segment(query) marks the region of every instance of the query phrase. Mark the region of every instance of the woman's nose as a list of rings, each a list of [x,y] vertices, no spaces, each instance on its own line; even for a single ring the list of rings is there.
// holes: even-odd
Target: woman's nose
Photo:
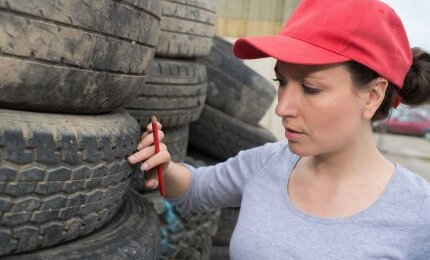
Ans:
[[[300,94],[297,90],[297,86],[292,85],[288,84],[288,86],[284,86],[279,88],[278,93],[278,102],[275,109],[275,112],[278,116],[283,117],[287,116],[294,117],[298,115],[298,109],[300,101]]]

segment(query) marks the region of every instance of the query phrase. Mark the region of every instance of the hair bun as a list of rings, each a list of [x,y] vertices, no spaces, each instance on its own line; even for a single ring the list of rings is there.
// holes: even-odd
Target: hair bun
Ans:
[[[412,51],[413,59],[413,63],[405,78],[403,88],[399,92],[399,94],[402,98],[402,102],[408,105],[413,105],[413,106],[422,104],[430,99],[430,54],[419,48],[415,47],[411,49]]]

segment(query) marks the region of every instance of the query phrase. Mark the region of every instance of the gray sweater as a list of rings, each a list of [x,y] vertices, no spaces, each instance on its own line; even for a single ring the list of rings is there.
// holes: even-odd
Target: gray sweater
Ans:
[[[278,142],[241,152],[235,157],[214,166],[198,168],[188,166],[192,173],[192,184],[190,189],[184,196],[171,201],[185,209],[197,211],[206,211],[214,208],[227,207],[241,207],[239,218],[230,243],[230,257],[235,260],[266,259],[416,259],[430,260],[430,185],[422,178],[397,164],[393,176],[385,190],[378,200],[368,208],[357,214],[342,218],[322,218],[311,216],[295,208],[289,199],[286,187],[289,176],[299,157],[290,152],[286,143]]]

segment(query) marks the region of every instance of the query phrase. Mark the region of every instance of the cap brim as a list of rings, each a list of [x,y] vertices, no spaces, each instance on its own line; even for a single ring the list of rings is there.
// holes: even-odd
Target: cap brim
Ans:
[[[233,52],[236,57],[243,59],[253,59],[271,57],[281,61],[290,63],[312,65],[337,63],[352,60],[347,57],[309,43],[284,35],[278,35],[276,36],[270,36],[250,37],[238,39],[234,44],[233,48]]]

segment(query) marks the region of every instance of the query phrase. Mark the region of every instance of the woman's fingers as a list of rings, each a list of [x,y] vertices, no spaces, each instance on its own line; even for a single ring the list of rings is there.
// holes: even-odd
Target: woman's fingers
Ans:
[[[144,171],[145,177],[145,186],[150,189],[156,189],[158,186],[158,180],[156,172],[156,170],[155,169],[148,171]]]
[[[141,166],[141,169],[145,175],[145,186],[150,189],[154,189],[158,187],[159,183],[158,181],[158,177],[157,173],[156,166],[161,165],[163,165],[166,169],[170,163],[170,161],[171,157],[169,151],[168,153],[167,148],[163,143],[161,144],[160,145],[160,153],[155,154],[147,159]],[[144,148],[145,151],[141,150],[142,154],[145,152],[145,153],[149,151],[149,149]]]
[[[153,133],[152,127],[152,123],[148,123],[146,127],[147,129],[141,136],[141,138],[137,146],[137,150],[140,150],[147,146],[148,146],[153,143],[153,136],[152,131]],[[162,125],[158,122],[157,123],[158,132],[159,136],[159,140],[162,141],[164,138],[164,133],[160,130],[162,129]],[[147,137],[152,137],[148,140],[147,141]]]
[[[141,170],[145,172],[148,187],[158,187],[158,181],[156,171],[156,166],[162,165],[165,170],[169,165],[171,160],[171,156],[167,149],[166,145],[164,143],[160,143],[160,152],[155,154],[155,147],[153,146],[146,147],[132,155],[128,157],[129,163],[134,164],[138,162],[143,162],[141,165]],[[152,181],[156,179],[156,182]]]
[[[169,163],[170,163],[171,157],[170,153],[167,150],[164,144],[160,144],[160,152],[150,157],[145,161],[141,164],[141,169],[145,171],[152,169],[159,165],[163,165],[166,169],[167,168]]]
[[[146,180],[145,184],[146,188],[151,189],[156,189],[158,186],[158,180],[156,179],[149,179],[151,180]]]
[[[150,124],[147,124],[147,131],[152,132],[153,131],[152,128],[152,123],[148,123]],[[162,125],[158,122],[157,121],[157,126],[158,130],[161,130],[162,129]]]
[[[155,148],[154,146],[150,146],[144,148],[129,156],[127,159],[129,163],[133,164],[147,160],[149,157],[154,155],[155,153]]]
[[[150,189],[156,189],[159,184],[156,170],[156,166],[161,165],[166,169],[170,163],[171,157],[169,153],[165,144],[160,142],[160,152],[155,154],[154,138],[152,130],[152,125],[150,122],[147,126],[147,130],[141,135],[141,139],[137,147],[137,152],[131,155],[127,159],[130,164],[135,164],[139,162],[143,162],[141,165],[141,169],[145,175],[145,186]],[[162,141],[164,138],[164,134],[161,130],[162,126],[161,124],[157,122],[158,126],[158,133],[159,141]]]
[[[149,146],[154,143],[154,139],[153,134],[152,132],[146,131],[141,135],[141,139],[137,147],[137,150],[140,150],[144,148],[145,147]],[[159,141],[162,142],[160,141],[164,140],[164,133],[160,130],[158,130]]]

